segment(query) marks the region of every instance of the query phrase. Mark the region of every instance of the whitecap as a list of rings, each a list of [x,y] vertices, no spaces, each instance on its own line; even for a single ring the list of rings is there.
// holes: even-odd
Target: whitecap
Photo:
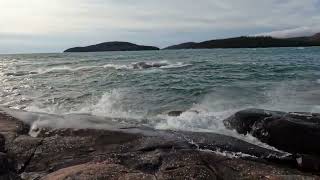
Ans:
[[[68,71],[72,72],[84,70],[88,70],[96,68],[99,68],[99,66],[83,66],[77,67],[63,66],[59,66],[57,67],[45,68],[41,68],[36,71],[40,74],[44,74],[54,72],[59,72]]]
[[[105,68],[112,68],[118,70],[144,70],[144,71],[152,69],[163,69],[180,68],[190,66],[193,64],[187,64],[180,62],[175,63],[171,63],[166,60],[162,61],[156,62],[142,62],[144,61],[138,62],[134,62],[128,65],[129,64],[106,64],[102,66]]]
[[[177,62],[179,63],[169,64],[165,66],[159,68],[165,69],[178,68],[186,67],[191,66],[193,65],[191,64],[185,64],[181,62]]]
[[[107,68],[113,68],[117,70],[129,69],[133,69],[133,67],[131,66],[126,65],[114,64],[107,64],[102,67]]]

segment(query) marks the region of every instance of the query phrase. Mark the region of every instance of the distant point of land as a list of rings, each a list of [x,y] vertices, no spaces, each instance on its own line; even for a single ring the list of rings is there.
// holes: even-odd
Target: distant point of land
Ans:
[[[309,37],[282,38],[276,38],[268,36],[245,36],[232,38],[212,40],[201,42],[200,43],[192,42],[184,43],[167,47],[163,49],[202,49],[225,48],[257,48],[280,47],[303,47],[316,46],[320,46],[320,33],[319,33]]]
[[[159,50],[159,48],[158,47],[139,45],[127,42],[119,42],[115,41],[117,42],[107,42],[94,45],[92,45],[84,47],[76,47],[65,50],[64,52],[94,52],[113,51],[135,51],[154,50]]]

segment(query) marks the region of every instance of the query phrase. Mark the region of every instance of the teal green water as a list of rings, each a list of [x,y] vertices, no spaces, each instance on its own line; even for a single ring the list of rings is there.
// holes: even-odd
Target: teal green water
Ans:
[[[237,110],[252,107],[264,108],[273,110],[294,111],[305,111],[320,112],[320,48],[279,48],[257,49],[226,49],[131,52],[80,53],[56,54],[0,55],[0,104],[30,111],[43,112],[55,114],[86,113],[100,116],[117,117],[129,116],[134,117],[157,116],[172,110],[196,110],[200,112],[219,115],[222,113],[226,116]],[[159,62],[164,66],[144,69],[134,69],[133,63],[144,62],[148,64]],[[196,121],[202,121],[201,117],[195,117]]]

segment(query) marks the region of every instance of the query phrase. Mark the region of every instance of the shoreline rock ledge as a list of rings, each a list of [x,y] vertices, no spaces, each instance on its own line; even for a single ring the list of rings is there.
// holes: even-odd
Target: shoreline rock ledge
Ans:
[[[232,137],[211,133],[168,131],[162,131],[144,127],[132,127],[109,130],[83,129],[53,129],[49,128],[37,129],[37,134],[29,133],[35,130],[24,120],[15,118],[4,111],[0,110],[0,180],[25,179],[60,180],[73,179],[124,179],[141,180],[188,179],[285,179],[319,179],[319,171],[312,169],[299,169],[299,159],[292,155],[259,147]]]

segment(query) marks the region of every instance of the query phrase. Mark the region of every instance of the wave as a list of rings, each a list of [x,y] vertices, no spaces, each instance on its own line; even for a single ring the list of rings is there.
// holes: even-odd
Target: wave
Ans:
[[[18,71],[16,72],[12,72],[4,73],[5,76],[16,76],[17,77],[29,75],[38,74],[38,72],[29,71],[31,72],[27,71]]]
[[[88,129],[86,128],[95,129],[99,129],[112,130],[128,128],[137,126],[137,124],[131,123],[128,121],[126,122],[121,119],[117,119],[104,117],[100,117],[87,114],[53,114],[36,112],[32,112],[17,110],[1,106],[0,111],[4,112],[30,125],[31,129],[29,133],[31,136],[36,137],[38,133],[41,128],[48,128],[61,129],[65,128],[82,129]]]
[[[98,97],[92,98],[86,98],[84,103],[72,106],[78,109],[67,112],[65,112],[65,107],[57,105],[49,107],[44,104],[44,108],[29,107],[25,110],[32,111],[56,114],[89,114],[88,122],[91,116],[95,116],[116,119],[122,119],[122,122],[142,125],[162,130],[172,130],[191,131],[216,133],[234,137],[263,147],[271,148],[250,135],[240,135],[235,131],[226,129],[222,121],[241,109],[258,108],[281,111],[294,112],[306,112],[310,111],[315,112],[320,112],[320,106],[315,106],[319,101],[319,86],[311,87],[307,86],[305,82],[296,82],[292,83],[273,83],[271,87],[262,91],[253,90],[252,87],[216,87],[205,94],[193,104],[188,104],[189,107],[183,109],[183,113],[176,117],[169,116],[163,109],[155,112],[148,112],[148,110],[139,111],[139,108],[135,108],[135,104],[140,103],[136,101],[139,97],[131,99],[134,93],[132,89],[114,89],[107,92]],[[145,110],[150,108],[143,105]]]
[[[157,68],[161,68],[161,67],[169,65],[167,61],[162,61],[158,62],[141,62],[133,63],[131,64],[134,70],[135,69],[144,69]]]
[[[174,117],[166,115],[158,115],[162,121],[158,121],[153,127],[160,130],[177,130],[198,132],[202,132],[215,133],[233,137],[261,147],[277,151],[280,151],[273,147],[266,144],[262,142],[258,139],[249,134],[243,135],[238,134],[235,130],[231,130],[227,129],[224,125],[223,120],[229,117],[233,114],[240,110],[236,109],[223,111],[213,111],[202,105],[196,104],[190,109],[182,113],[180,116]]]
[[[88,70],[96,68],[99,68],[99,66],[82,66],[78,67],[62,66],[57,66],[59,67],[46,68],[42,68],[38,69],[38,73],[41,74],[43,74],[55,72],[60,72],[67,71],[72,72],[84,70]]]
[[[180,68],[185,67],[192,66],[192,64],[187,64],[180,62],[173,64],[169,64],[165,66],[160,67],[163,69]]]
[[[205,102],[201,102],[192,106],[190,109],[185,111],[177,117],[173,117],[166,114],[158,114],[148,115],[147,112],[143,113],[135,112],[127,108],[125,100],[126,98],[128,90],[124,89],[114,89],[103,94],[100,99],[94,102],[88,102],[81,105],[83,107],[76,110],[62,113],[63,108],[58,105],[50,107],[40,108],[36,106],[30,106],[24,110],[32,112],[45,113],[60,115],[64,113],[64,117],[55,118],[53,122],[49,122],[54,118],[43,117],[37,121],[37,126],[44,126],[48,124],[51,126],[62,128],[100,128],[98,129],[110,128],[110,122],[124,124],[127,126],[145,126],[160,130],[177,130],[199,132],[208,132],[221,134],[234,137],[259,146],[271,149],[273,148],[261,142],[257,139],[250,135],[240,135],[234,131],[226,129],[222,121],[240,109],[221,110],[213,111],[212,107]]]
[[[142,70],[159,69],[163,69],[180,68],[184,67],[191,66],[191,64],[185,64],[181,62],[175,63],[170,63],[167,61],[161,61],[159,62],[137,62],[129,64],[107,64],[100,66],[84,66],[74,67],[65,65],[63,66],[55,66],[51,65],[46,68],[40,68],[35,70],[27,71],[20,71],[3,73],[3,75],[8,76],[15,76],[15,77],[32,75],[52,73],[65,72],[87,71],[94,69],[101,68],[110,68],[118,70]]]
[[[138,119],[142,117],[141,116],[136,114],[131,111],[127,109],[123,103],[127,95],[125,89],[114,89],[112,90],[104,93],[101,97],[97,102],[90,103],[86,103],[81,109],[77,111],[73,111],[72,113],[87,113],[92,115],[99,116],[117,118],[134,118]]]
[[[32,75],[43,74],[51,73],[64,72],[73,72],[87,70],[93,69],[95,68],[99,68],[99,66],[84,66],[76,67],[64,66],[60,66],[58,67],[42,68],[36,69],[38,70],[28,71],[20,71],[4,73],[3,75],[8,76],[13,76],[17,77],[24,76]]]
[[[133,69],[133,67],[129,65],[125,65],[115,64],[107,64],[102,67],[107,68],[112,68],[117,70],[132,69]]]
[[[123,104],[124,100],[126,97],[126,89],[114,89],[104,93],[100,98],[95,101],[95,97],[88,98],[84,103],[78,105],[77,109],[69,110],[64,106],[58,103],[50,105],[43,104],[39,102],[35,102],[31,104],[24,109],[25,110],[32,112],[46,113],[53,114],[88,114],[96,116],[115,118],[141,118],[141,117],[127,109]]]
[[[136,62],[129,64],[131,65],[119,64],[107,64],[102,67],[107,68],[113,68],[119,70],[125,70],[123,69],[132,70],[138,70],[155,69],[159,68],[162,69],[181,68],[184,67],[190,66],[193,64],[187,64],[180,62],[175,63],[171,63],[167,61],[151,62],[146,62],[142,61],[140,62]]]
[[[298,47],[295,49],[300,50],[304,50],[306,48],[304,47]]]
[[[240,135],[234,131],[228,130],[222,126],[222,121],[213,122],[217,119],[211,119],[212,122],[208,122],[209,119],[216,116],[211,116],[210,113],[206,115],[202,113],[190,114],[193,111],[188,111],[183,113],[178,117],[162,117],[157,119],[163,122],[158,122],[158,126],[154,126],[146,125],[143,122],[137,121],[137,119],[131,117],[123,118],[113,118],[93,115],[94,113],[90,114],[82,113],[58,114],[54,114],[39,112],[32,112],[16,110],[5,107],[0,107],[0,111],[2,111],[12,116],[25,122],[31,125],[31,129],[29,133],[31,136],[36,137],[39,132],[40,128],[52,128],[61,129],[65,128],[82,129],[88,129],[86,128],[94,129],[117,130],[135,128],[144,128],[149,127],[160,130],[178,130],[200,132],[216,133],[225,135],[237,138],[247,142],[253,144],[257,145],[261,147],[277,151],[280,151],[268,145],[261,142],[257,139],[250,135]],[[191,128],[185,129],[184,123],[190,123],[191,127],[197,124],[203,126],[207,123],[211,124],[209,125],[215,124],[215,129],[197,129]],[[173,123],[173,126],[164,128],[163,125],[160,129],[159,124],[171,121],[175,121],[179,123]],[[144,122],[148,121],[152,121],[152,118],[144,117]],[[105,113],[105,109],[102,109],[102,112]],[[207,119],[202,121],[202,118]],[[206,122],[203,124],[201,123]]]

